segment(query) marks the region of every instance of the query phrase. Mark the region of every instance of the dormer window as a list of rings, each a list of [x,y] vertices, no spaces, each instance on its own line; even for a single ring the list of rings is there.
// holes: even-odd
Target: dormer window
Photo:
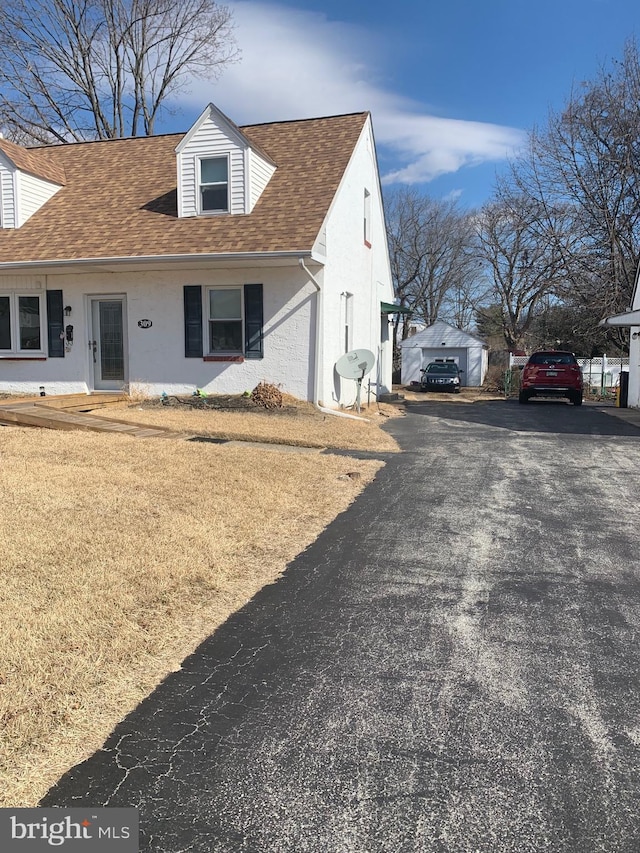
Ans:
[[[204,158],[200,160],[200,213],[225,213],[229,211],[228,175],[229,171],[229,161],[227,155],[222,157]]]
[[[182,218],[198,216],[233,215],[246,215],[251,213],[276,170],[276,165],[266,153],[253,142],[229,119],[213,105],[209,105],[176,147],[177,163],[178,217]]]

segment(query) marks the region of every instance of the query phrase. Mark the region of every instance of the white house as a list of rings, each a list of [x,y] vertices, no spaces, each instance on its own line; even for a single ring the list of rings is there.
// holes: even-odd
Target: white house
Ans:
[[[431,362],[439,360],[453,360],[462,371],[461,384],[465,386],[477,387],[481,386],[486,375],[488,364],[488,345],[476,336],[452,326],[443,321],[438,320],[430,326],[401,342],[401,384],[408,385],[413,381],[419,381],[422,369]]]
[[[240,393],[265,380],[298,397],[331,407],[353,403],[356,382],[339,378],[333,367],[343,352],[360,347],[372,350],[377,360],[370,377],[379,395],[391,389],[391,349],[387,315],[380,306],[394,300],[372,124],[368,113],[238,127],[211,104],[187,133],[30,148],[0,140],[0,391],[28,394],[44,386],[47,394],[122,390],[153,395],[190,393],[197,387],[212,393]]]
[[[627,402],[628,406],[635,408],[640,407],[640,289],[639,285],[640,279],[640,264],[636,274],[631,310],[625,313],[608,317],[602,320],[600,325],[607,326],[626,327],[630,328],[628,393]]]

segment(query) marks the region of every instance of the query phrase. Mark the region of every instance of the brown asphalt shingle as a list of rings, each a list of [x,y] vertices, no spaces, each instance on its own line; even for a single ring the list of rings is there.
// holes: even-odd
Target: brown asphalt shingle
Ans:
[[[55,162],[48,150],[44,149],[29,150],[4,139],[0,139],[0,149],[18,169],[34,176],[62,185],[66,183],[64,168]]]
[[[308,251],[313,245],[366,120],[367,113],[242,127],[244,135],[273,159],[277,169],[251,214],[177,219],[176,161],[175,150],[183,134],[61,145],[20,151],[29,156],[31,165],[56,169],[66,177],[65,186],[19,229],[0,229],[0,264],[35,261],[214,253]]]

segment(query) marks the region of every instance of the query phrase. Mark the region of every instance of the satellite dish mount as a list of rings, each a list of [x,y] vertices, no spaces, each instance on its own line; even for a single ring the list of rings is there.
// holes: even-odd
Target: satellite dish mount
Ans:
[[[356,404],[357,412],[360,413],[361,403],[361,391],[362,381],[365,375],[369,373],[373,367],[375,362],[375,357],[373,353],[366,349],[358,349],[347,352],[336,361],[335,369],[341,377],[355,380],[357,384],[357,389]]]

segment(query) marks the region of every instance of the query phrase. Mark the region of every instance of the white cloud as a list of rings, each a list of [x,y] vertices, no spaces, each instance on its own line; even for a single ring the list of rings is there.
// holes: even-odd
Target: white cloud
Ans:
[[[236,24],[236,37],[242,53],[242,60],[225,70],[219,82],[193,81],[186,101],[198,111],[211,100],[238,123],[254,123],[328,115],[369,110],[372,114],[376,139],[382,151],[398,166],[383,177],[385,182],[421,183],[467,166],[502,160],[523,142],[523,133],[516,129],[488,123],[466,121],[429,115],[425,106],[384,88],[378,76],[386,61],[384,42],[362,27],[330,20],[322,13],[297,10],[281,5],[248,0],[231,4]]]

